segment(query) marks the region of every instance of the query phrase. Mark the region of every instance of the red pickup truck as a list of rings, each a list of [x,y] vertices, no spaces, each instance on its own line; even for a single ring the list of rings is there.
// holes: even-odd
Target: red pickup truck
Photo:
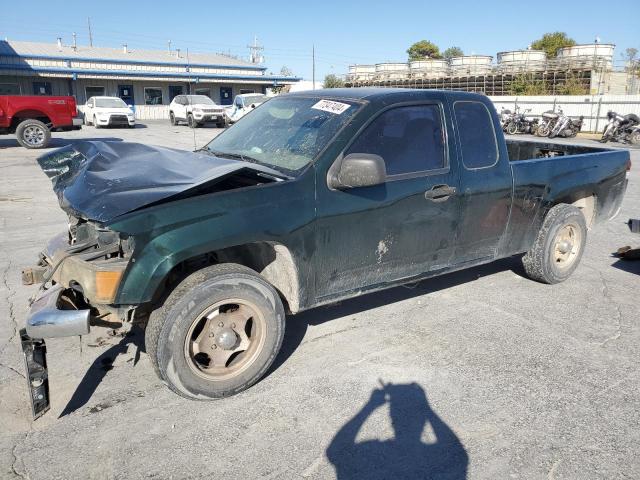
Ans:
[[[52,130],[62,131],[66,130],[79,129],[82,124],[82,119],[78,117],[75,98],[71,96],[0,96],[0,134],[6,134],[15,133],[19,143],[26,148],[37,149],[46,147],[50,140]]]

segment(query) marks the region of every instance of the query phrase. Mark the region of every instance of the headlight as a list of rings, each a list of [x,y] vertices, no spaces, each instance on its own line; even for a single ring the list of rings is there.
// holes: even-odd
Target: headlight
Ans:
[[[202,113],[202,109],[198,108],[194,108],[194,110],[193,111],[197,113]]]

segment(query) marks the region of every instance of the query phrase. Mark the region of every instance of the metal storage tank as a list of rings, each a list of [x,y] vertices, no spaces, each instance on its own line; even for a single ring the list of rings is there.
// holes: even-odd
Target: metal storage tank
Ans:
[[[514,72],[538,70],[543,70],[545,67],[547,58],[545,52],[541,50],[517,50],[515,51],[511,51],[499,52],[497,55],[498,68],[503,72]]]
[[[614,44],[608,44],[595,43],[591,44],[585,44],[568,47],[560,48],[557,53],[558,62],[566,66],[573,66],[577,67],[592,66],[611,68],[615,46]]]
[[[452,57],[450,60],[451,73],[453,76],[482,75],[490,73],[492,65],[491,65],[493,57],[491,56],[477,55],[467,55],[469,56]]]
[[[411,72],[411,76],[415,78],[441,78],[447,76],[449,71],[449,65],[446,60],[434,59],[426,59],[409,62],[409,67]]]
[[[376,65],[357,65],[349,65],[349,71],[348,76],[351,81],[365,81],[371,79],[374,75],[376,71]]]
[[[409,77],[409,65],[406,63],[380,63],[375,65],[376,77],[381,80],[403,79]]]

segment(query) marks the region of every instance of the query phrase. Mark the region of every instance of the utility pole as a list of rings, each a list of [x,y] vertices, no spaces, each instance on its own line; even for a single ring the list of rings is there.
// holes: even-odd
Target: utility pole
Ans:
[[[257,36],[254,35],[254,44],[246,46],[250,49],[250,62],[255,64],[262,63],[264,57],[260,53],[265,47],[258,45]]]
[[[316,88],[315,75],[315,47],[316,46],[312,45],[312,80],[313,90],[317,89]]]
[[[90,17],[87,18],[88,24],[89,42],[90,47],[94,46],[93,45],[92,38],[92,33],[91,26]]]

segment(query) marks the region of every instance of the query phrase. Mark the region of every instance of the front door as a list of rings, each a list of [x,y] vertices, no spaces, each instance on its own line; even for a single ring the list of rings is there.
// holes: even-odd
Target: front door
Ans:
[[[233,91],[232,87],[220,87],[220,104],[223,105],[231,105],[233,101]]]
[[[118,85],[118,95],[127,105],[131,106],[135,106],[134,95],[133,85]]]
[[[318,301],[328,300],[332,297],[445,268],[451,262],[454,251],[458,214],[457,175],[449,160],[450,147],[446,134],[444,108],[440,103],[421,103],[394,107],[384,111],[372,121],[345,150],[344,154],[363,153],[380,155],[384,159],[387,171],[387,182],[381,185],[336,191],[328,190],[325,176],[317,175],[318,204],[316,267],[316,296]]]

